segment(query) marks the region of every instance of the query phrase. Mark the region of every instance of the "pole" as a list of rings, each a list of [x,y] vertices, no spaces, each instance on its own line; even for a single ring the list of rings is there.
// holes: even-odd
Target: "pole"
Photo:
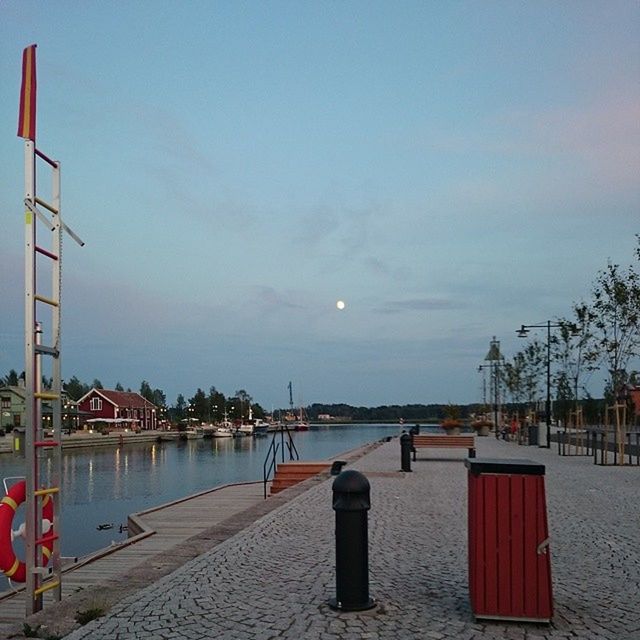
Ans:
[[[547,438],[545,448],[551,448],[551,372],[550,374],[551,366],[550,360],[551,338],[551,321],[547,320],[547,376],[546,385],[547,387],[545,413]]]

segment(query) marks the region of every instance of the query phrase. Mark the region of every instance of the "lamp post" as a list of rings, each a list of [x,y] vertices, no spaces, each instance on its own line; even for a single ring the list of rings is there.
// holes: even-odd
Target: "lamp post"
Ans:
[[[522,325],[516,332],[518,337],[524,338],[528,335],[529,329],[538,328],[547,328],[546,353],[546,394],[545,411],[546,433],[546,445],[538,445],[544,448],[551,448],[551,352],[551,329],[560,327],[566,325],[566,323],[551,322],[549,319],[546,323],[540,324]],[[575,325],[569,325],[573,334],[577,332]]]
[[[498,440],[500,433],[499,425],[500,419],[500,395],[499,391],[500,373],[500,367],[503,363],[503,358],[500,351],[500,343],[494,336],[490,343],[490,348],[484,360],[490,363],[486,365],[479,365],[478,371],[482,371],[485,368],[489,368],[491,372],[493,398],[492,399],[494,415],[495,436]]]

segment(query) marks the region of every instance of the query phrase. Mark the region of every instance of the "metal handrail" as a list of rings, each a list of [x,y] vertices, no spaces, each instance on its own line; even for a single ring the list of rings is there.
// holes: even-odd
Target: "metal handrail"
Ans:
[[[264,498],[267,499],[267,484],[272,474],[275,474],[277,463],[278,453],[280,450],[283,464],[285,460],[285,449],[288,451],[288,460],[299,460],[299,455],[291,434],[288,428],[284,425],[280,425],[280,429],[274,433],[272,440],[267,452],[263,466],[263,488]],[[277,443],[277,438],[279,432],[281,443]],[[285,431],[287,436],[285,441]]]

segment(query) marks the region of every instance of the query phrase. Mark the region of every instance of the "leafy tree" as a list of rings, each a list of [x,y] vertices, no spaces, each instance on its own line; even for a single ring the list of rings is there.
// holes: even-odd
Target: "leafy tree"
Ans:
[[[186,403],[184,396],[180,393],[177,397],[175,405],[172,412],[174,420],[178,421],[184,418]]]
[[[209,406],[207,397],[205,393],[202,389],[198,388],[194,396],[189,399],[191,413],[193,414],[188,417],[193,417],[206,422],[209,412]]]
[[[237,412],[239,419],[243,419],[248,413],[248,410],[251,404],[252,398],[244,389],[242,389],[235,392],[235,404],[239,405]]]
[[[11,369],[7,375],[3,378],[0,378],[0,385],[7,386],[19,386],[19,377],[17,373],[14,369]]]
[[[164,392],[160,389],[154,389],[152,394],[153,398],[151,402],[157,406],[157,407],[162,408],[166,407],[166,396]]]
[[[592,292],[592,299],[589,309],[594,329],[589,341],[587,352],[587,359],[592,365],[606,365],[609,376],[609,388],[614,399],[621,397],[628,375],[628,367],[631,360],[640,354],[640,274],[631,266],[625,270],[618,265],[609,262],[606,268],[598,273]],[[640,249],[636,249],[637,253],[640,257]]]
[[[140,395],[148,401],[153,403],[154,399],[154,394],[149,384],[146,380],[142,380],[140,388]]]
[[[83,383],[74,375],[71,379],[64,384],[64,388],[69,398],[75,401],[79,400],[83,396],[90,390],[89,386]]]
[[[119,381],[118,381],[115,386],[115,391],[123,392],[124,390],[124,388]]]
[[[91,386],[96,389],[102,389],[104,388],[101,382],[97,378],[95,379],[94,379]]]
[[[216,390],[215,386],[211,386],[209,392],[208,400],[210,420],[217,421],[221,419],[224,412],[225,404],[226,400],[224,394]]]

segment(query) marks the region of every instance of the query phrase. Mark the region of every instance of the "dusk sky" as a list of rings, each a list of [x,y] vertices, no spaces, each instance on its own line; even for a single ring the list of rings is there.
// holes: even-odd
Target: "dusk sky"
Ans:
[[[481,401],[482,385],[478,369],[495,334],[507,358],[523,345],[514,332],[523,323],[539,323],[569,314],[572,303],[587,297],[596,273],[611,261],[631,264],[640,214],[640,6],[637,1],[427,2],[56,1],[4,0],[0,5],[0,375],[23,368],[24,227],[23,142],[16,134],[23,48],[37,42],[38,102],[38,148],[62,162],[62,219],[87,243],[82,250],[66,237],[63,256],[63,376],[139,389],[142,378],[165,391],[169,402],[212,384],[227,395],[244,388],[267,409],[288,404],[287,383],[293,381],[295,402],[343,402],[367,405]],[[39,175],[40,194],[47,199],[50,180],[44,166]]]

